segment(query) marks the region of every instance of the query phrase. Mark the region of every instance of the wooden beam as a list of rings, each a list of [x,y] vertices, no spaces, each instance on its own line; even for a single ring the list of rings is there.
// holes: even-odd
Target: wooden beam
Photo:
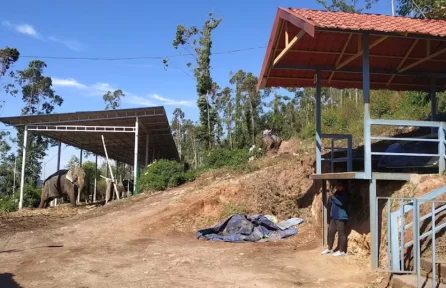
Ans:
[[[333,51],[313,51],[307,50],[291,49],[287,52],[292,53],[312,54],[323,55],[339,55],[339,52]],[[404,55],[399,56],[393,55],[388,55],[370,54],[369,57],[379,58],[390,59],[403,59]],[[431,59],[432,62],[435,62],[446,63],[446,60],[440,59]],[[415,57],[409,57],[405,60],[411,60],[416,61],[421,59],[423,58]],[[357,53],[352,53],[346,52],[345,51],[344,56],[352,56],[356,54]],[[281,51],[284,49],[277,49],[277,51]]]
[[[346,42],[345,42],[341,52],[338,57],[335,66],[337,66],[338,65],[344,55],[346,49],[353,35],[354,34],[349,34],[348,38],[347,38]],[[330,83],[332,78],[333,77],[335,72],[333,70],[330,75],[328,81],[328,83]]]
[[[426,56],[429,56],[431,51],[430,39],[427,39],[426,42]]]
[[[288,25],[289,25],[288,22],[285,22],[285,46],[286,48],[289,44],[289,40]],[[280,34],[281,34],[280,32],[279,36],[280,38]]]
[[[291,41],[287,43],[287,44],[280,54],[275,58],[273,62],[273,66],[277,64],[292,47],[302,38],[305,33],[304,29],[303,31],[302,29]],[[285,36],[288,32],[287,31],[287,26],[285,26]]]
[[[411,64],[410,64],[405,67],[398,70],[399,73],[403,72],[420,64],[438,56],[446,52],[446,48],[444,48],[432,54]]]
[[[402,67],[409,56],[410,55],[417,44],[419,40],[420,39],[415,39],[412,43],[402,60],[400,62],[396,70],[398,70]],[[392,75],[388,82],[387,81],[387,86],[389,86],[391,82],[392,82],[396,75]]]
[[[363,49],[357,53],[344,61],[340,64],[336,66],[336,69],[339,69],[343,67],[363,54]],[[373,42],[373,43],[369,45],[369,50],[376,46],[389,37],[387,36],[383,36],[381,37]]]
[[[285,25],[283,21],[282,20],[280,27],[276,42],[274,46],[273,53],[272,51],[272,56],[275,57],[276,52],[277,52],[279,40],[280,40],[280,35],[282,34]],[[266,84],[266,79],[268,79],[271,71],[271,69],[273,65],[270,64],[268,67],[268,68],[266,75],[265,82]]]
[[[313,84],[313,78],[306,78],[286,77],[281,77],[273,76],[268,79],[285,80],[290,80],[307,81],[311,81]],[[399,85],[411,87],[424,87],[428,88],[432,86],[430,85],[424,85],[408,83],[396,83],[393,85]],[[346,83],[350,83],[361,84],[362,86],[362,81],[342,80],[335,80],[337,82]],[[371,84],[378,85],[386,85],[386,82],[370,82]],[[327,81],[328,80],[320,79],[323,81]]]

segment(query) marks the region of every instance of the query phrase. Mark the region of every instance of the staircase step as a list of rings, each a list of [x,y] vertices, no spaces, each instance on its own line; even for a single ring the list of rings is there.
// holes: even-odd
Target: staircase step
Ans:
[[[437,258],[435,267],[436,269],[436,275],[437,281],[439,281],[446,284],[446,260]],[[424,273],[422,273],[428,276],[426,277],[432,278],[432,259],[430,258],[422,258],[421,261],[421,268]]]
[[[392,282],[393,281],[392,287],[395,288],[429,288],[433,287],[432,279],[426,279],[425,277],[421,277],[420,284],[422,285],[419,287],[417,287],[417,279],[416,275],[395,275],[394,274]],[[446,288],[446,284],[437,282],[435,288]]]

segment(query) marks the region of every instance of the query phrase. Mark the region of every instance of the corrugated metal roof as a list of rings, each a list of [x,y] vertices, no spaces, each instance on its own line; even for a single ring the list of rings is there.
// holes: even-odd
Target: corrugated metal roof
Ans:
[[[163,106],[155,107],[128,109],[74,112],[70,113],[24,116],[4,117],[0,118],[0,122],[17,127],[28,125],[28,127],[42,126],[47,126],[52,129],[55,126],[64,127],[68,130],[74,130],[75,126],[106,127],[114,126],[119,127],[134,127],[137,117],[139,121],[138,146],[138,162],[143,168],[145,163],[146,143],[146,137],[149,136],[149,161],[153,160],[153,151],[155,151],[155,156],[161,158],[178,160],[178,153],[171,132],[167,116]],[[47,131],[41,130],[33,133],[37,133],[69,145],[86,150],[98,155],[105,157],[101,135],[104,135],[109,158],[132,165],[134,164],[134,155],[135,137],[134,132],[125,133],[121,132],[97,132],[75,131]]]

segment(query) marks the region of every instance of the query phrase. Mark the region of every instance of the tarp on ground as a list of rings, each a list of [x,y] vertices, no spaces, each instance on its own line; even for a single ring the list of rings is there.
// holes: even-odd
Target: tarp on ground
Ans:
[[[299,230],[294,226],[302,223],[304,219],[296,218],[292,218],[282,222],[275,224],[264,215],[258,214],[249,217],[243,214],[235,214],[224,221],[211,228],[200,230],[195,234],[198,239],[231,242],[263,242],[281,239],[296,235]]]
[[[382,155],[378,163],[378,168],[402,167],[400,168],[409,167],[418,167],[423,166],[438,165],[438,156],[412,156],[410,155],[406,156],[402,155]],[[399,143],[395,143],[389,146],[385,151],[385,153],[399,153],[414,154],[412,153],[421,154],[434,154],[438,153],[438,143],[430,142],[415,141],[402,145]]]

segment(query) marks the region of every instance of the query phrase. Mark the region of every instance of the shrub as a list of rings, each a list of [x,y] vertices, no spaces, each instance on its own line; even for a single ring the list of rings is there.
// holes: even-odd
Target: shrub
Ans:
[[[6,198],[0,199],[0,211],[3,212],[11,212],[16,211],[18,207],[17,206],[18,204],[15,205],[13,200],[12,197],[10,197]]]
[[[216,169],[224,167],[241,168],[245,164],[246,164],[249,158],[249,153],[248,149],[240,149],[232,150],[224,149],[220,149],[211,152],[205,159],[205,165],[207,168]]]
[[[39,206],[41,198],[41,188],[36,188],[28,184],[25,184],[24,189],[24,201],[23,206],[26,207],[31,207],[35,208]]]
[[[169,187],[175,187],[180,185],[186,182],[187,178],[184,169],[184,165],[175,161],[167,160],[162,159],[155,162],[148,166],[141,175],[137,187],[138,191],[142,192],[146,190],[153,191],[160,191],[164,190]]]

